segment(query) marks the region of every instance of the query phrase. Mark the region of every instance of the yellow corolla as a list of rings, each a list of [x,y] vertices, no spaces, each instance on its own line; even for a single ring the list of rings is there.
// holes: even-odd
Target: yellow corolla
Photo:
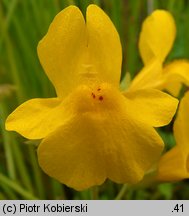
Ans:
[[[176,146],[163,155],[159,163],[158,168],[158,174],[157,179],[161,181],[176,181],[181,180],[187,178],[189,178],[189,92],[187,92],[181,101],[179,106],[178,115],[175,121],[174,126],[174,134],[176,141]]]
[[[119,89],[122,55],[120,40],[116,30],[108,16],[98,7],[91,4],[87,9],[85,20],[80,10],[74,6],[70,6],[59,13],[52,22],[46,35],[40,42],[38,46],[38,53],[40,61],[47,75],[54,85],[57,93],[57,98],[43,99],[32,99],[19,106],[8,118],[6,122],[6,129],[17,131],[25,137],[31,139],[43,139],[37,150],[40,167],[49,175],[63,183],[78,190],[82,190],[95,185],[100,185],[108,178],[118,183],[135,183],[141,180],[145,172],[158,160],[163,148],[163,141],[153,127],[159,127],[168,124],[175,112],[177,105],[177,100],[158,90],[148,89],[121,93]]]
[[[139,42],[139,48],[140,52],[144,65],[144,67],[138,74],[131,83],[129,90],[134,90],[144,88],[150,88],[165,89],[175,96],[178,96],[182,83],[189,86],[189,62],[185,60],[176,60],[170,63],[163,67],[163,62],[170,51],[173,45],[175,39],[176,33],[176,28],[174,20],[172,16],[169,12],[162,10],[156,10],[148,17],[144,21],[140,35]]]

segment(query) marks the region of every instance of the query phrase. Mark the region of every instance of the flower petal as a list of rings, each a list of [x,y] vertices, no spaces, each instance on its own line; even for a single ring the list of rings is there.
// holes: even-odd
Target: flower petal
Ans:
[[[94,70],[98,73],[98,77],[103,81],[119,86],[121,72],[122,54],[122,50],[119,36],[112,22],[108,16],[101,9],[95,5],[90,5],[87,9],[86,19],[87,24],[88,38],[88,46],[90,57],[91,63],[94,63]]]
[[[63,114],[62,110],[61,101],[56,98],[51,98],[53,99],[32,99],[26,102],[21,105],[9,115],[6,121],[6,130],[12,131],[16,131],[25,137],[29,139],[39,139],[43,138],[48,134],[54,130],[59,126],[63,124],[63,123],[66,119],[65,118],[61,118]]]
[[[140,32],[139,47],[140,51],[143,62],[146,64],[153,59],[156,58],[161,61],[162,63],[171,49],[175,38],[176,32],[175,22],[174,21],[172,16],[169,12],[162,10],[155,10],[150,16],[146,18],[143,24],[141,34]]]
[[[188,91],[182,99],[180,103],[177,117],[174,124],[174,134],[176,141],[177,145],[172,149],[163,155],[160,161],[158,168],[158,180],[165,181],[176,181],[181,180],[187,178],[189,178],[189,134],[188,136],[189,128],[189,93]]]
[[[154,129],[150,125],[146,124],[140,119],[128,108],[130,101],[114,89],[106,85],[101,87],[104,100],[98,100],[98,97],[84,97],[87,93],[87,88],[78,90],[76,99],[72,94],[72,101],[70,105],[77,107],[77,113],[65,124],[59,128],[43,140],[38,149],[38,156],[40,165],[46,173],[63,183],[78,190],[82,190],[92,186],[101,184],[108,178],[119,183],[135,183],[141,180],[145,172],[158,160],[163,147],[163,143],[161,139]],[[83,102],[82,107],[78,95],[79,93]],[[75,105],[72,103],[79,103]]]
[[[50,26],[48,32],[43,39],[39,42],[38,47],[38,55],[41,63],[47,75],[52,82],[55,87],[57,93],[59,97],[64,97],[77,85],[79,73],[78,72],[81,68],[83,51],[84,51],[87,45],[86,38],[86,27],[84,18],[81,12],[77,7],[73,6],[69,6],[58,14],[56,16]]]
[[[159,163],[158,167],[157,180],[162,181],[178,181],[187,178],[189,178],[189,169],[187,169],[187,163],[189,163],[189,155],[188,153],[188,158],[187,160],[187,156],[179,146],[176,146],[169,151],[163,155]]]
[[[176,96],[178,96],[181,88],[183,83],[184,84],[187,86],[189,86],[189,62],[185,60],[176,60],[172,62],[164,67],[163,73],[164,77],[163,87],[161,87],[165,89],[173,95]]]
[[[161,85],[163,80],[162,79],[162,65],[157,59],[153,61],[152,61],[143,68],[135,77],[132,81],[130,86],[129,87],[128,91],[132,90],[132,91],[141,89],[150,88],[159,88]]]
[[[142,89],[144,90],[133,91],[129,92],[129,91],[124,93],[124,94],[129,100],[128,106],[127,109],[131,110],[136,117],[147,124],[148,124],[154,127],[160,127],[166,125],[170,122],[176,111],[178,103],[178,100],[174,98],[167,94],[155,89]]]
[[[182,99],[181,99],[180,103],[177,117],[174,124],[174,134],[176,141],[177,145],[182,146],[180,147],[184,148],[186,153],[188,152],[189,154],[189,93],[188,91]]]
[[[86,20],[87,18],[86,24],[83,16],[78,8],[74,6],[70,6],[59,13],[55,18],[50,26],[47,34],[40,42],[38,46],[38,53],[41,63],[49,78],[55,86],[58,97],[64,97],[80,84],[84,84],[98,80],[101,82],[108,82],[118,86],[120,79],[122,55],[121,46],[119,36],[113,24],[106,14],[98,7],[94,5],[90,5],[87,9]]]
[[[160,88],[165,90],[175,97],[178,97],[181,89],[182,87],[182,85],[180,81],[179,83],[177,79],[177,81],[175,80],[176,81],[172,80],[172,81],[167,79],[166,77],[164,84],[163,82],[162,87],[163,88]]]
[[[49,136],[43,140],[38,149],[38,157],[39,163],[42,168],[47,174],[70,187],[71,187],[77,190],[83,190],[88,188],[94,185],[98,185],[102,184],[105,180],[106,176],[105,165],[101,150],[101,143],[95,142],[99,140],[94,138],[99,135],[94,131],[90,131],[94,129],[85,122],[79,121],[74,121],[69,124],[62,127],[57,130]]]

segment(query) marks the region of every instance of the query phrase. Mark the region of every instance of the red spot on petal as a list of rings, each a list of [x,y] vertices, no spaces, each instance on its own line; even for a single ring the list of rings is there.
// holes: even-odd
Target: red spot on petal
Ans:
[[[100,91],[101,89],[102,88],[98,88],[97,91]]]
[[[103,99],[103,97],[101,96],[99,96],[99,100],[102,101]]]

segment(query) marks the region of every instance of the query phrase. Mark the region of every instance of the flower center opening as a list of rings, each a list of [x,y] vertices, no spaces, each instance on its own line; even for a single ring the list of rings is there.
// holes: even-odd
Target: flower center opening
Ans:
[[[78,112],[83,113],[90,112],[94,114],[95,113],[97,114],[107,112],[107,110],[117,110],[121,109],[121,104],[123,100],[125,100],[118,90],[111,85],[110,84],[101,82],[101,83],[97,81],[96,83],[92,82],[88,83],[88,85],[80,85],[70,96],[71,102],[74,106],[75,111]]]
[[[91,96],[94,100],[103,101],[104,99],[104,95],[102,93],[102,89],[100,87],[96,88],[93,92],[92,90]]]

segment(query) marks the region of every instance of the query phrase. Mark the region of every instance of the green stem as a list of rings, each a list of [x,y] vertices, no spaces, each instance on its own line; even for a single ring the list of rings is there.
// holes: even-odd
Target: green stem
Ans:
[[[38,165],[37,159],[36,157],[36,153],[33,146],[28,146],[29,156],[30,154],[30,159],[32,167],[32,169],[34,173],[34,179],[36,187],[38,194],[38,195],[40,198],[41,199],[45,199],[45,192],[44,185],[43,183],[41,174],[42,174]]]
[[[28,190],[32,193],[33,193],[33,189],[30,177],[28,174],[28,172],[24,158],[22,153],[19,147],[19,144],[16,139],[12,138],[15,140],[14,143],[13,147],[14,155],[17,166],[17,168],[23,184],[26,188]]]
[[[151,14],[153,12],[154,8],[154,0],[147,0],[147,8],[148,14]]]
[[[139,62],[138,43],[138,38],[139,28],[140,30],[139,24],[141,12],[141,8],[143,1],[135,1],[131,0],[133,1],[129,1],[129,7],[128,7],[125,2],[125,8],[128,8],[130,11],[130,16],[128,16],[127,29],[127,46],[126,51],[127,67],[125,71],[129,71],[131,75],[132,79],[138,70],[139,70],[140,66],[141,65],[136,62]]]
[[[11,140],[9,135],[7,131],[5,131],[4,126],[4,122],[5,116],[6,116],[4,107],[3,103],[0,103],[0,113],[1,115],[0,124],[2,135],[4,142],[3,141],[5,153],[7,165],[8,176],[12,179],[16,179],[16,174],[15,165],[13,157],[13,153],[12,149],[13,151],[11,144]]]
[[[93,3],[99,6],[101,5],[101,1],[99,0],[93,0]]]
[[[121,200],[124,196],[128,188],[128,185],[126,184],[124,184],[119,192],[115,198],[115,200]]]
[[[12,74],[13,81],[15,85],[17,88],[17,92],[19,103],[23,102],[25,97],[24,94],[23,85],[22,87],[21,77],[19,77],[19,73],[17,67],[16,61],[15,60],[15,56],[13,50],[14,50],[10,39],[8,35],[7,34],[5,39],[6,45],[7,58],[9,63],[10,71],[12,72],[11,76]]]
[[[62,184],[53,179],[51,179],[52,190],[53,194],[53,199],[61,199],[65,200],[67,199],[65,195],[64,189]]]
[[[0,105],[0,106],[2,122],[2,132],[4,135],[5,152],[7,156],[6,159],[7,159],[8,169],[11,173],[10,177],[13,179],[16,179],[16,171],[14,170],[17,170],[21,179],[21,181],[26,188],[32,192],[33,192],[32,187],[32,185],[27,171],[26,164],[25,164],[23,156],[19,147],[19,144],[16,139],[12,135],[12,133],[8,132],[4,129],[5,121],[8,115],[7,108],[2,102]]]
[[[6,35],[10,25],[12,17],[13,17],[16,6],[17,6],[18,0],[12,0],[8,7],[8,10],[5,21],[3,26],[1,26],[2,29],[0,41],[0,47],[1,47],[3,40]],[[6,3],[5,0],[4,1],[4,3]]]
[[[177,0],[172,0],[168,2],[167,3],[167,7],[172,13],[174,10],[176,5],[175,5],[177,2]],[[178,11],[178,8],[177,9]]]
[[[76,4],[74,0],[67,0],[69,6],[70,5],[75,5]]]
[[[100,187],[96,186],[92,188],[91,189],[91,199],[94,200],[98,200],[99,198],[99,188]]]
[[[111,16],[116,27],[119,33],[121,40],[122,38],[122,17],[123,5],[121,0],[111,0],[111,9],[112,7],[111,13],[112,15]]]
[[[35,200],[39,199],[38,198],[34,196],[29,192],[21,187],[20,185],[13,181],[8,178],[2,174],[0,172],[0,183],[6,185],[22,196],[24,199]]]
[[[2,195],[4,196],[4,200],[5,199],[17,200],[17,196],[16,196],[15,192],[5,185],[3,184],[1,184],[0,187],[1,189],[2,187],[1,191],[2,189]],[[0,199],[1,201],[1,197]]]

